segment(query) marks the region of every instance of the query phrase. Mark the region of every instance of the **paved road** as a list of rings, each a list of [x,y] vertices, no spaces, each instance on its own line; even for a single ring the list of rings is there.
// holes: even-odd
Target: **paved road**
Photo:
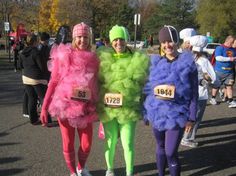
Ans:
[[[44,128],[40,126],[32,126],[27,119],[22,117],[22,100],[23,88],[21,82],[21,77],[20,72],[14,73],[12,64],[8,62],[8,59],[0,58],[0,176],[70,176],[66,168],[61,150],[61,141],[59,127],[48,128]],[[180,147],[180,156],[182,164],[182,176],[236,176],[236,109],[230,109],[224,102],[219,105],[215,106],[208,105],[206,111],[202,125],[197,136],[200,146],[196,148],[192,149]],[[151,131],[151,127],[144,126],[141,121],[137,124],[136,137],[136,145],[135,172],[140,176],[154,176],[158,174],[155,164],[155,142]],[[94,176],[103,176],[105,172],[105,163],[103,153],[103,141],[97,138],[98,123],[94,124],[94,139],[92,151],[88,161],[87,166]],[[117,176],[123,176],[125,171],[121,144],[119,141],[117,150],[115,163]]]

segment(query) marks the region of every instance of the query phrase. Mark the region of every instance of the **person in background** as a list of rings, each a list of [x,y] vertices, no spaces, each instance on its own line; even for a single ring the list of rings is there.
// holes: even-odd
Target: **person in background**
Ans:
[[[43,101],[46,92],[47,86],[48,81],[45,79],[44,74],[46,70],[46,68],[43,64],[42,60],[40,57],[37,47],[38,43],[38,39],[36,35],[32,34],[31,34],[27,36],[26,42],[26,46],[20,54],[20,64],[22,69],[22,75],[23,83],[25,86],[26,97],[28,102],[27,105],[28,113],[30,121],[33,125],[39,124],[40,122],[37,111],[37,103],[38,97],[42,105]],[[25,99],[23,100],[26,101]]]
[[[19,40],[15,40],[15,41],[13,45],[13,54],[14,68],[14,72],[17,72],[18,68],[19,55],[20,51],[22,51],[24,49],[25,45],[25,40],[22,36],[22,38],[19,38]]]
[[[52,117],[56,117],[59,123],[62,140],[64,157],[71,176],[92,176],[85,167],[86,162],[91,150],[93,133],[93,122],[97,121],[98,117],[96,111],[96,103],[98,100],[98,93],[97,76],[99,68],[99,61],[95,53],[91,51],[91,35],[89,26],[82,22],[74,26],[73,31],[73,38],[72,45],[61,43],[56,47],[51,55],[52,59],[51,76],[44,102],[42,106],[41,117],[41,121],[45,126],[47,123],[48,111]],[[76,167],[75,143],[75,132],[78,131],[79,140],[80,144],[77,155],[78,157],[78,163]]]
[[[150,34],[148,40],[148,44],[151,48],[152,47],[154,43],[153,36],[151,35]]]
[[[110,43],[109,38],[105,37],[104,40],[104,46],[107,47],[111,47]]]
[[[219,94],[223,102],[227,102],[228,100],[227,91],[226,90],[226,86],[223,86],[223,87],[219,89]],[[236,52],[236,40],[234,40],[234,42],[232,46],[235,50]],[[233,69],[235,70],[235,68]],[[233,72],[235,73],[235,71]],[[235,78],[234,79],[235,81]]]
[[[151,56],[151,65],[149,71],[149,77],[143,91],[146,96],[143,113],[145,125],[146,124],[152,123],[153,132],[156,142],[156,153],[157,165],[159,176],[164,176],[166,164],[168,163],[170,175],[173,176],[180,176],[181,171],[181,167],[178,155],[178,148],[184,132],[184,128],[186,132],[190,132],[196,119],[198,92],[198,77],[197,68],[193,56],[191,52],[183,52],[181,55],[177,50],[177,46],[179,39],[177,30],[172,26],[165,26],[159,30],[159,42],[164,53],[163,57],[157,54]]]
[[[197,118],[192,130],[189,132],[185,132],[181,142],[181,145],[191,147],[197,147],[199,143],[195,141],[197,131],[200,124],[202,120],[207,103],[208,97],[208,91],[209,85],[214,83],[216,79],[216,75],[215,74],[214,69],[209,60],[208,60],[203,52],[203,47],[206,46],[208,40],[206,36],[198,35],[196,35],[190,38],[190,44],[192,47],[192,51],[194,55],[195,62],[197,66],[198,74],[198,82],[199,80],[198,91],[199,95],[198,99],[198,103]]]
[[[49,72],[47,64],[49,60],[50,50],[49,43],[50,35],[48,33],[44,32],[41,32],[39,38],[40,38],[38,46],[37,46],[42,63],[43,66],[45,71],[44,73],[44,77],[48,82],[50,78],[50,70]],[[40,113],[42,104],[40,104],[40,101],[38,101],[37,108],[39,115]],[[52,121],[50,116],[48,116],[48,127],[51,126],[52,126]]]
[[[57,32],[55,42],[56,45],[60,45],[61,43],[65,44],[73,42],[72,41],[71,30],[69,26],[67,25],[63,25],[61,26],[60,26]]]
[[[196,35],[196,33],[195,29],[191,28],[186,28],[182,30],[179,33],[179,38],[183,40],[183,42],[178,50],[178,52],[182,53],[183,52],[186,50],[191,51],[192,47],[190,44],[190,38],[195,35]]]
[[[102,38],[100,39],[98,39],[100,40],[96,42],[96,49],[102,46],[105,46],[104,41],[104,39]]]
[[[228,36],[225,40],[224,44],[217,47],[216,46],[215,53],[215,57],[216,61],[214,67],[214,68],[216,75],[216,80],[211,91],[211,98],[209,102],[213,105],[217,105],[218,104],[216,100],[217,91],[218,91],[221,85],[225,85],[228,99],[228,107],[231,108],[236,108],[236,101],[233,100],[233,87],[235,80],[235,70],[236,52],[234,48],[232,46],[234,42],[235,38],[232,36]]]
[[[127,46],[128,32],[126,28],[115,24],[109,32],[109,36],[112,47],[101,47],[97,51],[100,61],[100,70],[99,74],[100,88],[100,98],[101,102],[99,104],[99,118],[103,125],[105,134],[105,158],[107,166],[106,176],[114,176],[114,161],[117,141],[120,136],[124,153],[126,169],[126,176],[133,176],[134,172],[134,143],[136,122],[141,118],[141,114],[140,101],[142,92],[142,88],[146,79],[149,60],[147,56],[143,53],[138,51],[131,51]]]
[[[61,25],[58,30],[56,36],[55,41],[52,45],[50,51],[50,55],[54,55],[55,54],[53,53],[58,51],[58,47],[60,44],[65,45],[71,46],[72,39],[72,35],[70,27],[67,25]],[[48,68],[48,69],[51,73],[52,68],[53,58],[50,57],[50,59],[47,64]]]
[[[43,63],[44,63],[44,65],[46,68],[45,70],[47,70],[44,74],[45,74],[45,78],[49,81],[50,76],[50,72],[48,71],[47,67],[47,62],[49,61],[50,51],[50,47],[48,45],[50,44],[48,44],[50,37],[50,35],[48,33],[44,32],[43,31],[40,35],[40,39],[39,43],[37,47],[38,47],[39,53]]]

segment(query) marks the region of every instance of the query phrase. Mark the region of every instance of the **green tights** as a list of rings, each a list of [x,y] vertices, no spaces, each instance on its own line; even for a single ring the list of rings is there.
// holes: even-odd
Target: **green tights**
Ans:
[[[133,174],[134,158],[134,142],[135,132],[136,122],[132,121],[124,124],[119,124],[116,119],[112,119],[114,120],[107,122],[103,124],[105,133],[105,157],[108,169],[109,170],[113,170],[113,165],[115,152],[116,146],[118,139],[118,135],[120,134],[121,141],[124,151],[124,155],[126,166],[126,171],[127,175],[129,174]]]

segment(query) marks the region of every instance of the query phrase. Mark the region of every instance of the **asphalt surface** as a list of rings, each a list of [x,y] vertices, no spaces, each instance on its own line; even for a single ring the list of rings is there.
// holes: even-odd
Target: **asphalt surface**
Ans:
[[[66,167],[61,150],[61,140],[59,127],[46,128],[41,126],[32,126],[27,118],[22,117],[22,103],[23,87],[21,81],[21,71],[14,72],[13,67],[13,63],[10,63],[7,57],[0,54],[0,176],[70,176]],[[236,108],[232,109],[228,108],[226,103],[221,103],[217,106],[208,105],[202,123],[198,132],[197,139],[199,146],[195,148],[180,147],[179,152],[182,165],[181,176],[236,176]],[[158,175],[155,162],[155,141],[152,134],[151,126],[145,126],[139,121],[136,130],[136,138],[135,149],[136,153],[135,160],[135,172],[137,176],[154,176]],[[94,123],[94,138],[92,150],[87,162],[87,167],[93,176],[104,176],[106,168],[103,149],[103,141],[97,137],[98,123]],[[116,151],[115,168],[115,172],[117,176],[124,176],[125,168],[122,148],[119,140]],[[75,146],[78,148],[78,139]],[[5,51],[0,51],[1,54]],[[169,175],[167,170],[166,175]]]

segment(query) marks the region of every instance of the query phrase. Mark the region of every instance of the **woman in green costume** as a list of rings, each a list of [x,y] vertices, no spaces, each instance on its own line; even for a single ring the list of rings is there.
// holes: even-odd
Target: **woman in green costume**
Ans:
[[[105,158],[107,166],[106,176],[114,176],[114,167],[113,162],[114,160],[117,141],[120,135],[123,148],[126,167],[126,176],[133,176],[134,156],[134,140],[136,123],[141,117],[141,104],[140,100],[144,83],[147,76],[147,72],[149,63],[149,59],[147,55],[139,51],[131,51],[126,45],[128,37],[128,33],[125,27],[116,25],[109,31],[109,36],[112,48],[102,47],[96,51],[100,59],[100,71],[99,75],[100,85],[100,93],[99,116],[104,128],[105,136]]]

